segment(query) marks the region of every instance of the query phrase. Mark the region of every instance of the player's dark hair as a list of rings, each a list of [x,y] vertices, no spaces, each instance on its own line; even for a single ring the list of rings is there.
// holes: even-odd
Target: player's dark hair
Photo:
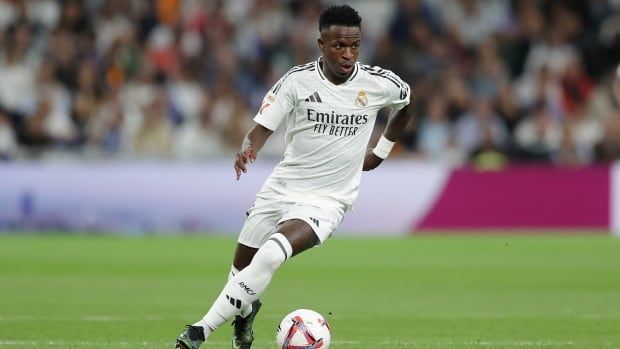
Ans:
[[[357,11],[351,7],[347,5],[336,5],[326,8],[321,14],[319,20],[319,31],[328,28],[333,25],[337,25],[351,27],[356,27],[361,28],[361,22],[362,20]]]

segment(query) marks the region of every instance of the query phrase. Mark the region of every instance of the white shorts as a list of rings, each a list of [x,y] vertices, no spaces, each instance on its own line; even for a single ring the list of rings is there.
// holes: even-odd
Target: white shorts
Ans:
[[[319,239],[319,244],[323,243],[335,230],[339,225],[343,218],[346,208],[344,204],[328,200],[301,202],[297,201],[291,202],[282,199],[274,198],[261,198],[257,197],[254,206],[248,210],[248,215],[238,239],[238,243],[254,248],[258,248],[264,244],[271,235],[275,233],[278,224],[285,221],[293,219],[299,219],[304,221],[310,225]]]

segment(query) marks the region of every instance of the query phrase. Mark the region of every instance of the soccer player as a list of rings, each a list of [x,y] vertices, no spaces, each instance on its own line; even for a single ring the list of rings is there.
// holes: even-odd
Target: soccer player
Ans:
[[[196,349],[220,326],[234,317],[233,348],[250,349],[253,339],[252,323],[261,305],[258,298],[265,290],[277,269],[290,258],[325,241],[339,225],[345,212],[352,206],[357,196],[362,172],[374,169],[386,158],[412,115],[409,86],[391,71],[362,64],[357,61],[361,43],[361,18],[353,8],[343,5],[328,7],[320,16],[318,45],[322,54],[317,60],[291,69],[268,92],[254,119],[256,124],[246,135],[234,163],[237,179],[248,170],[247,164],[255,161],[259,152],[270,135],[282,122],[286,121],[286,148],[283,159],[275,168],[257,195],[240,234],[228,281],[206,315],[181,333],[176,340],[176,348]],[[378,111],[385,107],[393,109],[383,134],[374,148],[367,148]]]

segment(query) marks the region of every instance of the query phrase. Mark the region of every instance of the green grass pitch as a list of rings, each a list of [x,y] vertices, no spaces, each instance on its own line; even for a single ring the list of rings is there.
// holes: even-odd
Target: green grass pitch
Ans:
[[[509,348],[582,349],[620,348],[620,240],[607,236],[568,235],[482,236],[416,236],[404,238],[332,238],[324,245],[292,259],[280,269],[262,298],[264,305],[257,319],[255,349],[275,349],[275,329],[283,315],[296,308],[311,308],[324,314],[334,329],[331,348],[354,349],[409,348],[424,349]],[[106,348],[171,348],[174,339],[184,325],[200,318],[219,292],[228,273],[235,242],[233,238],[199,236],[143,237],[43,235],[0,235],[0,348]],[[227,323],[214,334],[204,348],[230,348],[231,327]]]

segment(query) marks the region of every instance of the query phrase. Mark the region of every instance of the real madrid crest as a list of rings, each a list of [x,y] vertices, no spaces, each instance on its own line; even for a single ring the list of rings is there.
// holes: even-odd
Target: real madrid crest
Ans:
[[[364,90],[360,90],[362,91],[359,91],[355,100],[355,104],[359,107],[362,108],[368,105],[368,100],[366,92]]]

